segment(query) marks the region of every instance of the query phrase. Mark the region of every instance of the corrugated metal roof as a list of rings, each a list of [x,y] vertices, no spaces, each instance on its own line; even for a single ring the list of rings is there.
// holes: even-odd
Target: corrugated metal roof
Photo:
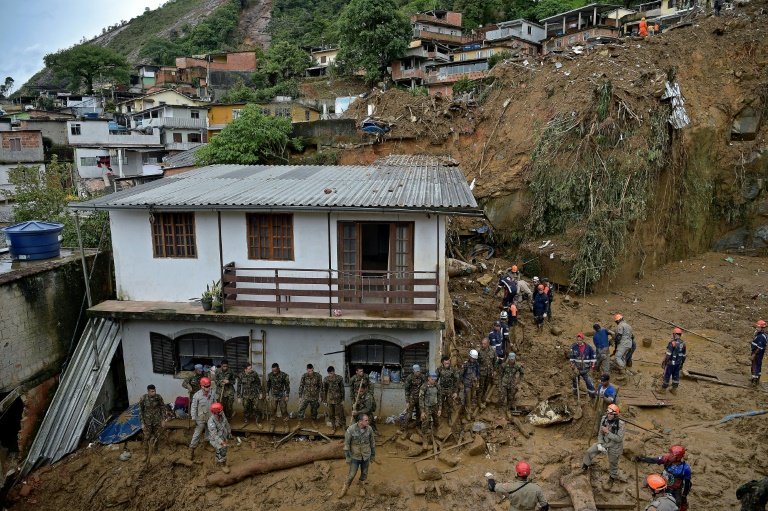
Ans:
[[[478,206],[460,168],[437,165],[327,166],[260,166],[214,165],[193,170],[89,201],[70,205],[76,209],[111,209],[142,208],[199,210],[204,209],[356,209],[360,208],[430,210],[458,213],[479,213]]]
[[[175,168],[193,166],[195,165],[195,156],[197,151],[208,144],[202,144],[188,150],[177,153],[171,156],[168,156],[163,159],[163,168]]]

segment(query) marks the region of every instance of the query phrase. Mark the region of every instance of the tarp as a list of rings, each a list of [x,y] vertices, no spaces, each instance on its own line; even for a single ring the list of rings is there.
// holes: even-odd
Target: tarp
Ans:
[[[106,425],[99,435],[99,442],[103,444],[113,444],[122,442],[126,440],[137,433],[141,430],[141,424],[139,416],[139,404],[137,403],[132,405],[126,410]]]

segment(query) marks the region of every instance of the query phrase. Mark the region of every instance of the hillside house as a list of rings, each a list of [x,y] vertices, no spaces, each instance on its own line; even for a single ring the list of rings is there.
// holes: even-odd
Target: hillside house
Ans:
[[[68,142],[74,149],[75,166],[81,178],[88,179],[106,179],[111,176],[124,177],[156,174],[160,173],[159,161],[164,153],[164,146],[161,142],[159,128],[153,127],[140,130],[130,130],[111,121],[98,119],[67,121]]]
[[[41,131],[32,130],[18,130],[10,131],[0,130],[0,190],[13,191],[13,187],[8,180],[8,171],[20,165],[37,167],[44,171],[44,149]]]
[[[208,106],[197,107],[172,105],[162,105],[129,115],[131,129],[159,128],[160,132],[160,141],[167,151],[186,151],[207,141],[207,116]]]
[[[323,48],[313,49],[310,51],[310,55],[312,62],[312,66],[306,69],[306,76],[325,76],[327,72],[327,68],[334,63],[335,60],[338,53],[338,48],[333,47],[329,48]]]
[[[139,112],[162,105],[193,106],[203,106],[208,104],[208,102],[196,99],[171,89],[164,89],[120,102],[116,104],[116,109],[118,113],[129,114]]]
[[[424,82],[428,89],[430,95],[441,94],[451,97],[453,84],[457,81],[464,78],[473,80],[485,77],[488,70],[488,59],[494,54],[508,49],[503,46],[484,46],[480,43],[472,43],[463,46],[460,50],[455,51],[451,56],[451,62],[434,64],[427,67]]]
[[[617,38],[620,34],[621,6],[605,4],[591,4],[551,16],[539,21],[544,24],[545,40],[543,44],[543,54],[557,51],[562,51],[573,45],[584,45],[602,38]]]
[[[440,43],[449,47],[458,47],[466,41],[463,36],[462,21],[462,13],[458,12],[442,10],[434,10],[418,13],[411,16],[412,34],[412,39]]]
[[[541,43],[545,37],[544,26],[523,19],[501,22],[496,24],[496,29],[485,32],[485,45],[504,46],[517,58],[525,58],[534,57],[541,53]]]
[[[627,36],[632,35],[636,35],[639,30],[639,24],[642,17],[645,17],[649,26],[658,23],[662,30],[680,21],[689,14],[696,4],[693,0],[656,0],[632,5],[633,11],[629,11],[624,14],[622,21],[622,34]]]
[[[447,293],[445,264],[446,220],[449,216],[481,213],[459,167],[427,166],[253,166],[219,165],[197,169],[86,202],[69,205],[76,209],[109,211],[111,227],[118,301],[105,301],[89,309],[90,316],[114,318],[120,322],[128,397],[134,403],[152,382],[167,400],[183,393],[180,376],[196,363],[217,364],[225,357],[237,371],[251,360],[263,376],[274,361],[292,378],[291,409],[297,407],[297,384],[308,362],[324,374],[330,364],[346,376],[358,365],[380,373],[383,366],[407,376],[414,362],[433,369],[439,363]],[[210,282],[222,279],[226,313],[205,312],[189,298],[199,296]],[[375,385],[380,415],[399,413],[404,405],[402,384]]]
[[[321,111],[317,108],[288,98],[284,99],[278,98],[271,102],[257,105],[264,116],[283,117],[290,119],[292,123],[315,121],[320,119]],[[233,104],[213,104],[209,106],[208,115],[208,136],[209,140],[240,115],[247,105],[246,103],[235,103]]]

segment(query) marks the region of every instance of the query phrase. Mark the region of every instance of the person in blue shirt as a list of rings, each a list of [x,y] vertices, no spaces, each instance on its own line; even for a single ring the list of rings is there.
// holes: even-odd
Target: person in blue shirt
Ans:
[[[607,405],[617,403],[618,395],[617,397],[618,391],[614,385],[610,383],[610,378],[609,374],[603,374],[600,378],[601,383],[597,390],[597,397],[602,400],[603,408],[607,408]]]
[[[539,284],[535,293],[533,301],[532,309],[535,323],[539,332],[543,331],[543,325],[544,321],[547,316],[548,302],[549,304],[548,298],[545,292],[543,285]]]
[[[765,331],[766,323],[764,320],[759,320],[755,325],[757,329],[753,340],[751,343],[751,384],[758,387],[760,379],[762,363],[768,341],[768,336]]]
[[[665,358],[661,365],[664,370],[662,389],[665,390],[669,387],[671,378],[672,386],[671,392],[675,393],[679,385],[680,373],[682,367],[685,361],[686,355],[686,345],[682,338],[683,330],[677,327],[673,331],[673,338],[668,344],[665,354]]]
[[[674,445],[669,448],[668,453],[654,457],[647,457],[639,456],[635,457],[635,461],[652,464],[663,465],[664,467],[663,476],[668,480],[668,492],[674,496],[676,503],[681,511],[687,510],[688,506],[687,497],[692,487],[692,473],[690,465],[683,459],[686,452],[685,447],[681,445]]]
[[[583,333],[578,333],[576,337],[577,342],[572,345],[571,349],[570,364],[573,370],[572,385],[573,394],[577,396],[577,390],[579,382],[579,378],[583,379],[587,388],[588,394],[592,399],[597,394],[589,374],[590,370],[594,369],[595,363],[595,356],[593,348],[585,343]]]
[[[503,360],[505,356],[505,351],[506,345],[504,337],[504,332],[500,321],[495,321],[493,324],[493,328],[487,337],[488,337],[490,345],[495,350],[497,358]]]
[[[600,326],[599,322],[592,325],[594,330],[593,338],[593,342],[596,354],[596,366],[599,370],[601,375],[610,374],[610,342],[609,338],[610,334],[609,330]]]

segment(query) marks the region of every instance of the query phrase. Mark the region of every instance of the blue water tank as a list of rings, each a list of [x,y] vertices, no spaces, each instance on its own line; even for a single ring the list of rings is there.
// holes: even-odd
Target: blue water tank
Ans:
[[[60,256],[61,235],[64,225],[59,223],[36,221],[26,221],[3,228],[12,259],[19,260],[42,260]]]

